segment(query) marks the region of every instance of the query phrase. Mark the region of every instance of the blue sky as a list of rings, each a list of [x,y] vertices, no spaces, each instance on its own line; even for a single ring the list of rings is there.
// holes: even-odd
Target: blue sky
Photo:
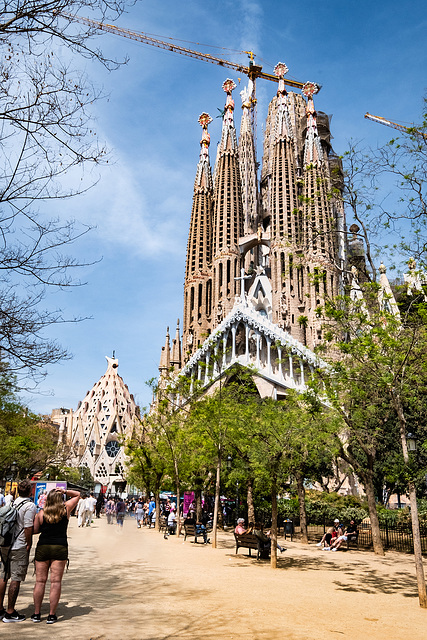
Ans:
[[[102,259],[78,275],[88,283],[85,287],[48,294],[46,305],[63,309],[64,317],[83,316],[92,318],[80,323],[53,326],[46,335],[64,345],[74,356],[72,360],[51,367],[37,394],[24,396],[33,411],[49,414],[56,407],[76,408],[79,401],[106,370],[105,356],[115,350],[120,373],[141,406],[149,405],[151,393],[145,383],[156,374],[167,325],[174,336],[177,317],[182,318],[184,268],[193,188],[201,130],[197,120],[200,113],[207,110],[215,120],[210,127],[212,165],[221,125],[217,109],[223,107],[225,95],[220,86],[227,76],[239,81],[232,71],[103,33],[98,42],[108,56],[130,59],[128,64],[112,74],[89,62],[85,70],[109,97],[94,106],[95,127],[100,140],[105,140],[111,151],[111,164],[98,170],[100,181],[89,193],[59,205],[59,210],[46,207],[46,213],[71,217],[97,228],[72,248],[75,256],[86,261]],[[290,77],[323,85],[315,101],[316,108],[332,115],[333,147],[338,154],[345,152],[348,139],[360,139],[372,147],[393,137],[392,130],[363,119],[366,111],[404,123],[419,122],[427,81],[427,21],[424,3],[419,1],[347,2],[332,0],[325,2],[220,0],[138,2],[116,24],[134,30],[237,50],[254,50],[265,71],[271,72],[278,60],[288,65]],[[268,104],[275,93],[276,83],[258,81],[258,132],[260,140]],[[246,56],[224,51],[218,54],[233,61],[246,62]],[[189,43],[189,47],[217,54],[216,50]],[[236,106],[240,104],[238,92],[246,79],[241,76],[241,85],[235,93]],[[240,109],[236,108],[236,123],[240,124]]]

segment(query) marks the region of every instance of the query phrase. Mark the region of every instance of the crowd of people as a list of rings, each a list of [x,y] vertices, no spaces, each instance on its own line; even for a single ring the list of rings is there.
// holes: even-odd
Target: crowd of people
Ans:
[[[34,557],[36,582],[33,591],[34,611],[30,620],[35,623],[41,622],[41,610],[48,578],[50,580],[48,625],[57,622],[56,610],[60,599],[62,578],[68,559],[67,529],[72,512],[77,516],[78,527],[88,527],[104,512],[108,526],[115,523],[122,529],[126,514],[135,520],[137,528],[155,526],[157,515],[156,503],[153,497],[146,499],[142,497],[125,499],[121,497],[99,495],[96,499],[93,493],[85,494],[72,490],[55,489],[41,492],[35,505],[31,498],[32,486],[30,480],[23,480],[18,484],[16,500],[11,492],[4,496],[0,491],[0,509],[11,509],[15,511],[14,537],[8,541],[3,536],[1,545],[0,604],[0,620],[6,623],[25,621],[25,615],[19,613],[15,608],[21,584],[25,579],[29,564],[29,558],[34,535],[39,534]],[[326,551],[337,551],[350,536],[357,536],[357,526],[352,519],[345,529],[338,518],[316,545]],[[270,531],[264,532],[262,523],[249,523],[246,528],[244,518],[238,518],[235,533],[239,535],[252,533],[258,540],[261,554],[267,558],[271,550]],[[189,505],[187,516],[179,521],[185,525],[194,525],[196,533],[208,545],[209,515],[205,508],[196,518],[196,504]],[[159,517],[163,519],[165,538],[177,532],[177,510],[175,502],[164,498],[159,504]],[[285,548],[277,544],[278,551],[285,552]]]

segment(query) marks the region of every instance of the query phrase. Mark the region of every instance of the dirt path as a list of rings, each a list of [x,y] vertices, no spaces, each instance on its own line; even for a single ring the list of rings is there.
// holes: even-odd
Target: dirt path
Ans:
[[[126,519],[123,532],[101,518],[89,529],[79,529],[73,517],[70,524],[70,570],[64,577],[62,597],[58,610],[59,623],[46,626],[47,602],[42,609],[43,623],[35,624],[30,621],[11,624],[0,623],[0,638],[27,640],[46,638],[84,640],[327,640],[338,638],[353,640],[424,640],[427,636],[427,610],[419,609],[412,557],[394,553],[378,558],[371,553],[353,551],[332,553],[323,552],[313,545],[286,541],[287,551],[278,558],[278,570],[272,571],[267,562],[249,558],[242,548],[236,556],[232,533],[220,533],[218,549],[172,537],[167,540],[153,530],[137,529],[134,519]],[[17,609],[29,617],[32,612],[32,590],[34,579],[31,571],[21,590]]]

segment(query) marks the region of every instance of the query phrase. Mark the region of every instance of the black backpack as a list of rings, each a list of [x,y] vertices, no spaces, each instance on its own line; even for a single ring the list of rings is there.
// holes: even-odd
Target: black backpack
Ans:
[[[22,530],[17,532],[15,531],[17,522],[18,512],[22,505],[31,501],[27,498],[17,506],[11,503],[0,508],[0,546],[11,547]]]

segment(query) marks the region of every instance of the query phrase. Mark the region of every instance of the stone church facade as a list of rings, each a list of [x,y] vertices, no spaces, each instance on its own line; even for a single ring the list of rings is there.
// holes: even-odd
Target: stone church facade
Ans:
[[[59,445],[67,445],[70,449],[70,465],[77,467],[87,467],[94,479],[96,493],[102,491],[108,494],[115,494],[124,491],[126,485],[125,472],[125,455],[121,440],[130,437],[139,421],[139,410],[131,393],[118,372],[118,359],[107,357],[108,366],[106,371],[87,393],[75,412],[70,409],[62,409],[54,410],[51,417],[52,422],[58,425],[59,433]]]
[[[254,87],[251,80],[241,93],[242,111],[239,137],[235,125],[234,81],[227,79],[222,87],[226,95],[221,137],[217,150],[214,172],[210,162],[210,114],[204,113],[198,118],[202,131],[200,156],[196,171],[186,259],[182,337],[178,326],[172,347],[168,332],[160,363],[160,378],[174,370],[210,386],[225,369],[237,362],[255,367],[257,388],[262,396],[279,397],[289,388],[304,389],[307,371],[320,363],[313,350],[322,340],[322,323],[319,311],[326,297],[339,294],[354,281],[358,287],[356,272],[351,273],[348,257],[347,231],[341,195],[342,175],[341,165],[331,146],[328,115],[315,111],[314,96],[319,88],[313,83],[305,83],[301,95],[286,90],[284,78],[287,68],[282,62],[275,67],[279,90],[269,106],[265,128],[261,170],[257,158],[254,131]]]

